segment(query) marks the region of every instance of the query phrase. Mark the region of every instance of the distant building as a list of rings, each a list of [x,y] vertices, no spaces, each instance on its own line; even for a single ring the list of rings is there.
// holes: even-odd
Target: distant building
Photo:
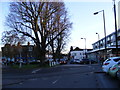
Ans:
[[[93,50],[88,53],[88,56],[93,59],[96,60],[105,60],[107,56],[108,57],[116,56],[116,45],[115,32],[114,32],[112,33],[107,36],[106,37],[106,50],[105,47],[105,38],[103,38],[100,40],[92,44],[93,48]],[[118,31],[117,41],[118,39],[118,56],[120,56],[120,28]]]
[[[24,60],[22,61],[26,60],[37,59],[37,57],[35,53],[35,51],[36,47],[34,45],[30,45],[29,41],[28,44],[29,45],[20,45],[20,43],[17,44],[17,46],[8,44],[4,44],[6,45],[0,49],[2,49],[2,58],[6,60],[9,60],[14,59],[14,61],[16,61],[20,59]]]
[[[91,51],[93,49],[88,49],[84,50],[86,49],[81,49],[77,47],[76,48],[70,51],[70,58],[73,59],[77,59],[81,60],[88,57],[87,56],[88,51]]]

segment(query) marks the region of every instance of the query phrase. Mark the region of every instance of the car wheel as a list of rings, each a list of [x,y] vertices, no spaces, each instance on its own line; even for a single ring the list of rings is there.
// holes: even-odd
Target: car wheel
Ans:
[[[117,71],[116,74],[116,76],[119,80],[120,78],[120,71]]]
[[[118,70],[115,74],[116,79],[117,78],[117,74]]]
[[[111,66],[106,73],[108,76],[109,74],[109,73]]]

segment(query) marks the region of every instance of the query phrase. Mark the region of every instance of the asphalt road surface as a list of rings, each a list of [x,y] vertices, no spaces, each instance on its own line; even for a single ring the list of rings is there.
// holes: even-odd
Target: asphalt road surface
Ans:
[[[120,88],[120,81],[109,76],[102,72],[100,66],[96,64],[94,65],[86,65],[72,64],[69,64],[65,65],[61,65],[49,68],[40,68],[33,70],[28,70],[28,71],[24,73],[25,72],[15,72],[15,71],[11,73],[5,72],[3,72],[3,88]],[[11,83],[4,83],[6,82],[13,82]]]

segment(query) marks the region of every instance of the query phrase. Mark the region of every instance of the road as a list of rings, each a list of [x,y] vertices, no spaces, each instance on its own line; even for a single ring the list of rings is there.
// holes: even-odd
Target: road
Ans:
[[[94,65],[86,65],[72,64],[69,64],[65,65],[61,65],[49,68],[39,68],[35,70],[29,71],[25,73],[21,73],[20,71],[20,74],[14,72],[14,76],[13,73],[4,73],[3,71],[3,82],[8,80],[9,81],[13,81],[16,83],[8,84],[3,84],[3,88],[120,88],[120,85],[119,80],[113,78],[106,74],[102,72],[100,66],[96,64]],[[16,82],[15,81],[17,80],[19,82]]]

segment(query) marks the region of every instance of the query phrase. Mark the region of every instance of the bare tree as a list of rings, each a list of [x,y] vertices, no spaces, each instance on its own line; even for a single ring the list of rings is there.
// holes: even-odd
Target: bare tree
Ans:
[[[71,22],[69,22],[69,18],[67,16],[67,11],[65,10],[65,6],[63,2],[15,2],[10,4],[10,12],[7,18],[7,24],[5,24],[11,28],[11,30],[15,30],[18,33],[31,38],[33,40],[37,47],[37,49],[39,53],[39,57],[41,61],[42,64],[45,59],[46,49],[49,44],[58,38],[58,36],[62,34],[63,32],[68,31],[71,27]],[[47,39],[51,37],[51,36],[53,37],[49,40]],[[33,35],[29,32],[31,32],[35,35]],[[56,16],[59,15],[59,18]],[[59,24],[59,28],[58,26]]]
[[[27,39],[23,34],[19,34],[18,36],[18,32],[14,31],[16,30],[12,30],[10,31],[4,31],[2,34],[2,39],[1,39],[3,44],[9,44],[13,45],[18,43],[19,41],[22,45],[23,42],[24,44]]]
[[[57,13],[55,13],[54,21],[57,23],[55,23],[53,28],[55,28],[53,29],[57,31],[53,33],[52,33],[50,37],[50,41],[58,34],[59,34],[55,40],[50,43],[50,45],[52,50],[54,61],[56,57],[57,58],[60,58],[60,54],[62,50],[63,50],[65,46],[67,41],[70,34],[70,29],[72,25],[73,24],[69,22],[69,18],[67,16],[67,11],[66,11],[63,3],[60,5],[63,6],[58,8],[60,8]]]

